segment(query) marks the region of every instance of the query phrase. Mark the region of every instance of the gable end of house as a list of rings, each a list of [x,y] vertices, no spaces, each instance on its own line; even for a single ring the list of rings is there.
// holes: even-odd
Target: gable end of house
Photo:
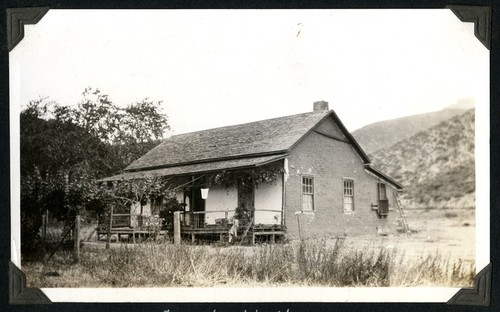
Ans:
[[[304,133],[302,137],[295,142],[289,149],[288,152],[290,152],[296,146],[305,138],[312,132],[318,133],[331,139],[350,144],[365,165],[371,164],[371,160],[344,125],[340,119],[333,110],[328,110],[328,114],[327,114],[317,123],[306,132]],[[338,130],[336,135],[328,133],[323,130],[319,128],[331,119],[334,125]]]

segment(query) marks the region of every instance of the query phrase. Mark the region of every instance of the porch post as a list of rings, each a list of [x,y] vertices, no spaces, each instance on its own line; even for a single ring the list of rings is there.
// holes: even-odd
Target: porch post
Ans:
[[[251,226],[252,240],[251,244],[254,245],[255,243],[255,234],[254,230],[255,220],[256,209],[255,204],[255,169],[252,169],[252,206],[253,208],[252,213]]]
[[[195,183],[194,176],[192,176],[191,179],[191,205],[190,210],[193,211],[194,211],[195,203]]]
[[[253,208],[252,213],[252,218],[255,219],[255,185],[255,169],[252,169],[252,175],[251,179],[252,183],[252,204]],[[253,225],[252,226],[253,228]]]
[[[141,227],[143,226],[143,220],[142,218],[143,214],[144,214],[142,201],[138,202],[140,203],[140,216],[138,218],[138,226]],[[151,204],[151,213],[152,211],[152,202]]]
[[[285,177],[286,172],[283,172],[282,175],[282,202],[281,221],[281,229],[283,232],[286,226],[286,187],[285,182],[286,184]]]
[[[175,211],[174,214],[174,220],[173,224],[174,230],[174,245],[179,245],[180,243],[180,236],[181,232],[180,227],[180,211]]]
[[[195,198],[195,179],[193,175],[191,178],[191,205],[190,210],[191,214],[191,220],[193,228],[194,228],[198,227],[196,225],[194,213],[195,205],[196,205]]]

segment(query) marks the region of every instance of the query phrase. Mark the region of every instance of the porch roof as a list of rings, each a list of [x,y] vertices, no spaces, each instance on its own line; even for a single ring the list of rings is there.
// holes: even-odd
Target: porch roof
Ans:
[[[165,176],[179,176],[191,174],[198,174],[212,172],[256,167],[271,163],[285,158],[288,154],[282,154],[280,155],[264,156],[215,161],[178,166],[174,166],[165,168],[131,172],[127,172],[98,180],[98,182],[107,182],[125,180]]]

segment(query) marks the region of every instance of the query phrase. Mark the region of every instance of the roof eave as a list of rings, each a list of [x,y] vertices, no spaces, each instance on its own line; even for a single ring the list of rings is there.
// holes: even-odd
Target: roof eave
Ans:
[[[187,162],[170,164],[155,166],[144,167],[134,168],[129,168],[130,166],[124,169],[124,172],[135,172],[149,170],[161,169],[165,168],[181,166],[213,162],[219,161],[239,159],[250,158],[265,156],[279,155],[282,154],[285,156],[288,154],[288,150],[278,150],[274,151],[258,153],[242,155],[235,155],[231,156],[214,158],[191,161]]]
[[[403,190],[404,189],[403,185],[402,185],[389,176],[383,173],[377,169],[373,167],[369,164],[368,164],[366,165],[365,166],[365,170],[366,169],[383,179],[390,183],[394,186],[399,190]]]
[[[343,133],[353,145],[354,148],[358,153],[364,162],[366,164],[370,164],[371,162],[370,158],[368,156],[363,150],[352,135],[347,129],[340,119],[332,109],[331,112],[328,116],[332,116],[336,122]]]
[[[266,165],[283,159],[289,155],[284,153],[282,156],[274,158],[273,159],[249,165],[243,165],[235,167],[223,168],[204,170],[193,172],[187,172],[175,174],[161,175],[157,175],[157,177],[164,176],[172,177],[176,177],[187,176],[195,174],[197,175],[224,171],[228,171],[248,169],[254,168]],[[130,175],[144,171],[154,170],[161,169],[165,168],[156,168],[154,169],[143,170],[135,171],[131,171],[123,172],[120,174],[109,177],[103,178],[96,181],[99,182],[108,182],[128,180],[141,179],[147,177],[142,177],[128,178],[124,177],[128,174]],[[169,166],[174,167],[183,166],[182,164],[177,166]],[[153,177],[154,175],[150,176]]]

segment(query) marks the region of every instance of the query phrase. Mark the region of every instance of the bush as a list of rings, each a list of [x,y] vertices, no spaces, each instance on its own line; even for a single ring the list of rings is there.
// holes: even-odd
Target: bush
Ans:
[[[443,215],[447,218],[454,218],[458,217],[458,214],[454,212],[447,212]]]

